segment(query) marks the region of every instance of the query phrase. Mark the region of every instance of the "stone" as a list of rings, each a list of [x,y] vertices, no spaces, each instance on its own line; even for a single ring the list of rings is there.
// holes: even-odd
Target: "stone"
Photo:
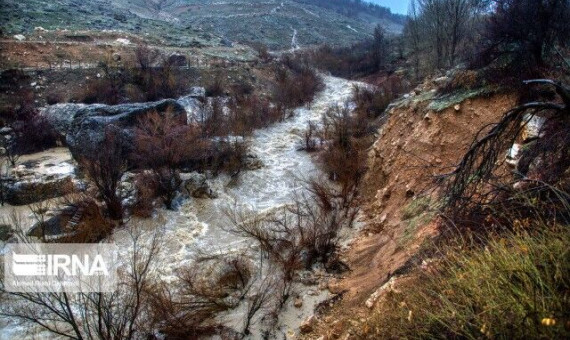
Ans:
[[[6,202],[16,206],[25,205],[49,199],[63,196],[71,192],[74,188],[74,184],[71,176],[64,177],[48,180],[44,178],[37,180],[26,180],[16,182],[8,186]]]
[[[19,41],[23,41],[27,39],[26,38],[24,35],[20,34],[17,34],[13,36],[13,38]]]
[[[299,297],[295,299],[294,303],[294,307],[297,308],[301,308],[303,305],[303,299]]]
[[[194,172],[190,173],[181,173],[180,177],[182,181],[181,187],[182,189],[182,193],[190,197],[202,199],[213,199],[218,198],[218,194],[211,188],[207,180],[205,175]]]
[[[456,104],[454,107],[454,109],[457,113],[458,112],[461,110],[461,106],[460,104]]]
[[[122,58],[120,54],[118,53],[113,53],[112,55],[112,59],[117,62],[120,61],[121,61]]]
[[[140,118],[154,111],[164,112],[170,109],[174,115],[187,115],[184,107],[175,100],[170,99],[154,102],[116,105],[95,104],[91,105],[77,104],[58,104],[50,106],[43,110],[41,114],[53,125],[56,131],[64,137],[70,150],[75,158],[90,154],[99,149],[105,138],[105,133],[108,126],[112,126],[123,141],[127,152],[132,149],[134,136],[133,129]]]
[[[246,170],[256,170],[260,169],[264,167],[264,164],[257,156],[253,155],[247,155],[244,164]]]
[[[0,135],[4,136],[7,135],[11,134],[13,131],[13,129],[9,127],[4,127],[0,129]]]
[[[306,319],[301,325],[299,329],[302,334],[306,334],[312,332],[317,321],[314,315],[312,315]]]

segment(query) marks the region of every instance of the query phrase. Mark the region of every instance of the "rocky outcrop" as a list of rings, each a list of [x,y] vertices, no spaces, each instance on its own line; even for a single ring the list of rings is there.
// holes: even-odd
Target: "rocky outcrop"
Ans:
[[[87,154],[98,149],[103,140],[106,127],[111,125],[119,129],[121,135],[127,142],[127,147],[132,141],[132,129],[140,118],[152,111],[164,112],[170,109],[176,115],[186,114],[188,123],[195,122],[202,108],[202,101],[205,96],[204,88],[195,87],[190,89],[190,94],[177,100],[169,99],[154,102],[114,105],[94,104],[90,105],[69,103],[52,105],[43,109],[42,114],[66,141],[72,153],[76,157]]]
[[[190,197],[204,199],[213,199],[218,198],[218,194],[211,188],[207,180],[205,175],[194,172],[190,173],[183,173],[179,175],[182,181],[181,187],[182,189],[182,193]]]
[[[70,175],[66,177],[56,178],[52,179],[44,178],[40,180],[35,180],[31,181],[27,180],[14,182],[8,186],[6,202],[12,205],[25,205],[65,195],[71,192],[74,188],[74,184]]]
[[[104,139],[106,127],[111,125],[119,129],[123,138],[127,141],[127,146],[132,140],[132,129],[140,118],[153,111],[164,112],[171,109],[174,114],[186,114],[183,106],[175,100],[168,99],[156,102],[115,105],[111,106],[100,104],[89,105],[79,104],[59,104],[48,107],[42,113],[46,118],[65,139],[72,153],[76,158],[97,150]]]

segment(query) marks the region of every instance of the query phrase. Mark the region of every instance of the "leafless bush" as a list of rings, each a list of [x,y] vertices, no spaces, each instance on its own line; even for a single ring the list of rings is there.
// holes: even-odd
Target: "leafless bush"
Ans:
[[[303,150],[307,151],[308,152],[315,151],[317,147],[317,143],[318,143],[316,134],[318,134],[318,128],[315,122],[308,121],[307,125],[307,129],[305,130],[304,137],[304,143]]]
[[[151,218],[154,208],[153,202],[159,189],[153,173],[143,172],[136,175],[134,184],[136,194],[134,203],[132,207],[132,215],[145,218]]]
[[[495,81],[502,78],[513,79],[519,80],[528,77],[540,76],[541,68],[545,67],[549,60],[560,46],[566,46],[569,40],[570,27],[569,23],[570,13],[570,6],[566,0],[549,1],[541,0],[497,0],[494,6],[494,11],[487,23],[479,51],[473,61],[473,65],[478,67],[490,65],[493,72],[487,78]]]
[[[209,168],[215,173],[224,172],[229,173],[232,177],[238,175],[245,166],[245,162],[249,149],[247,142],[236,139],[233,140],[221,141],[215,144],[213,153],[211,154]]]
[[[267,215],[252,216],[234,209],[228,214],[234,226],[233,231],[239,235],[253,239],[257,242],[263,254],[280,267],[286,281],[292,280],[295,271],[302,268],[309,268],[316,262],[328,263],[334,256],[337,246],[339,230],[344,227],[352,227],[357,208],[349,203],[338,190],[323,182],[313,181],[307,184],[307,189],[304,194],[298,194],[295,202],[280,211]]]
[[[148,243],[142,242],[142,234],[134,229],[129,229],[130,241],[134,248],[128,252],[128,261],[119,273],[119,284],[115,293],[12,293],[1,290],[3,296],[8,298],[9,302],[3,303],[0,307],[0,315],[22,321],[26,324],[37,326],[55,335],[73,339],[141,339],[153,334],[154,326],[149,319],[149,298],[145,291],[152,285],[151,270],[160,246],[159,231],[155,232]]]
[[[220,327],[214,320],[217,313],[236,307],[251,290],[252,268],[248,260],[242,255],[220,257],[216,256],[205,259],[200,259],[191,267],[184,268],[178,273],[177,278],[176,289],[172,289],[172,284],[159,283],[149,290],[152,297],[152,318],[159,327],[160,332],[170,339],[194,338],[199,335],[214,335]]]
[[[56,146],[57,142],[58,136],[53,127],[47,120],[45,117],[41,116],[35,108],[30,110],[20,111],[17,116],[17,121],[12,126],[14,133],[14,137],[7,149],[11,155],[20,154],[26,154],[41,151]]]
[[[124,150],[124,143],[121,135],[113,126],[109,126],[105,132],[105,140],[97,153],[87,156],[80,160],[81,165],[87,172],[89,179],[93,182],[106,205],[109,216],[112,220],[121,221],[123,216],[123,209],[121,199],[117,193],[118,185],[126,168],[126,160]]]
[[[210,97],[216,97],[221,96],[225,94],[226,83],[222,75],[218,74],[214,76],[213,77],[206,86],[206,95]]]
[[[75,95],[77,101],[85,103],[104,103],[113,105],[125,102],[135,102],[154,101],[167,98],[175,98],[183,94],[187,86],[187,81],[177,72],[172,60],[162,55],[157,51],[144,46],[139,46],[136,50],[136,64],[120,63],[111,60],[107,60],[99,62],[100,76],[87,82],[85,88],[79,91]]]
[[[481,228],[492,225],[512,225],[513,220],[496,221],[485,219],[497,210],[508,211],[511,217],[518,213],[521,220],[529,215],[540,216],[545,219],[568,223],[570,216],[566,215],[569,199],[564,192],[568,192],[567,173],[570,164],[567,152],[570,141],[567,124],[563,123],[567,116],[570,103],[570,91],[563,85],[547,80],[535,80],[526,84],[546,84],[554,87],[559,95],[560,102],[537,101],[520,105],[507,112],[499,122],[486,127],[479,132],[471,146],[453,172],[443,175],[441,179],[445,180],[446,210],[454,220],[464,222],[465,227],[472,226]],[[545,118],[546,122],[536,138],[526,144],[514,173],[507,171],[503,156],[520,136],[530,117],[539,116]]]
[[[175,116],[172,112],[168,111],[161,115],[156,112],[148,114],[138,122],[135,132],[135,151],[132,155],[135,162],[139,167],[151,169],[158,187],[158,194],[162,197],[167,208],[171,209],[173,201],[176,195],[181,182],[178,169],[188,160],[203,158],[204,150],[203,143],[200,138],[200,133],[197,128],[186,124],[186,117],[183,115]]]
[[[308,103],[312,101],[314,97],[323,87],[322,81],[315,71],[307,65],[289,57],[285,57],[283,63],[287,68],[278,68],[275,72],[276,83],[273,92],[273,101],[278,104],[282,105],[286,108],[291,109]]]

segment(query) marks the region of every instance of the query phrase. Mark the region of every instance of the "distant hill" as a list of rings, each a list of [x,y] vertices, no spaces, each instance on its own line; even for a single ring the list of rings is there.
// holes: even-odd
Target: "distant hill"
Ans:
[[[397,32],[401,31],[403,23],[403,16],[392,14],[389,9],[357,1],[344,0],[127,0],[4,0],[0,11],[0,23],[6,34],[13,34],[29,32],[38,26],[48,29],[60,28],[101,30],[108,29],[116,29],[149,36],[171,45],[188,46],[194,44],[206,44],[210,41],[220,41],[220,39],[212,39],[212,35],[222,38],[222,43],[240,42],[244,43],[253,42],[266,44],[272,49],[286,49],[296,45],[303,46],[325,43],[336,44],[348,44],[370,35],[375,25],[381,23],[388,31]]]

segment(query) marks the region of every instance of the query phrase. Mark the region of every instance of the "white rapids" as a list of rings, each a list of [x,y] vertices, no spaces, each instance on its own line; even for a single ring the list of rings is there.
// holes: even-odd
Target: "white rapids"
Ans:
[[[173,279],[177,269],[189,264],[199,255],[244,251],[251,246],[250,240],[239,238],[226,230],[230,226],[225,210],[236,205],[243,209],[258,213],[279,208],[291,202],[301,186],[301,180],[322,175],[309,153],[298,151],[302,145],[303,135],[309,121],[320,123],[324,114],[329,108],[348,103],[352,98],[354,86],[366,86],[365,84],[334,77],[323,75],[325,87],[308,107],[296,108],[293,117],[267,128],[258,130],[248,139],[250,150],[264,165],[261,169],[242,172],[235,181],[223,175],[213,180],[213,187],[219,196],[217,199],[190,199],[183,201],[177,211],[162,211],[150,220],[140,221],[133,219],[128,223],[138,223],[141,229],[150,231],[162,227],[163,247],[155,260],[160,268],[160,276],[165,280]],[[115,242],[125,253],[132,244],[125,227],[116,231],[109,241]],[[0,324],[8,328],[0,331],[0,339],[18,339],[17,328]]]
[[[218,199],[191,199],[184,201],[177,211],[164,211],[154,219],[156,223],[143,223],[153,229],[158,224],[164,227],[164,240],[166,245],[165,258],[158,260],[165,276],[172,275],[177,268],[192,261],[195,254],[240,251],[249,246],[248,241],[226,231],[231,226],[225,212],[235,206],[257,214],[276,209],[292,202],[295,194],[302,186],[302,180],[322,175],[309,153],[298,150],[302,145],[303,135],[309,121],[320,123],[324,114],[329,108],[345,104],[352,99],[354,85],[363,84],[329,76],[323,76],[325,87],[308,107],[297,108],[292,117],[283,122],[275,124],[268,128],[258,130],[249,138],[250,150],[264,165],[261,169],[242,172],[235,183],[225,175],[214,180],[213,186],[219,195]],[[115,241],[119,244],[128,239],[118,231],[115,235]]]

